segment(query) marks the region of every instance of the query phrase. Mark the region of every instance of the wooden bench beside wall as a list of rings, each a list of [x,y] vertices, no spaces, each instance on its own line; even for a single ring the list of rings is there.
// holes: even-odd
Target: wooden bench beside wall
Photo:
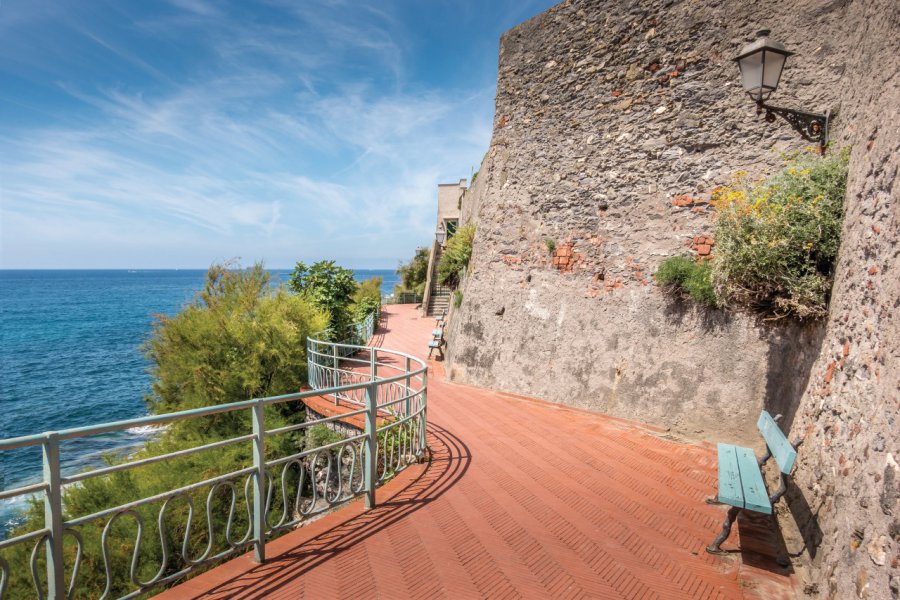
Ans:
[[[430,359],[434,350],[438,351],[440,360],[443,360],[444,356],[443,351],[443,346],[447,344],[443,337],[444,327],[444,322],[446,315],[446,309],[439,314],[436,318],[436,328],[432,332],[432,340],[428,343],[429,351],[428,358]]]
[[[775,528],[773,506],[786,492],[786,478],[790,476],[797,456],[796,448],[800,443],[791,444],[777,424],[780,414],[774,418],[766,411],[762,411],[757,424],[759,431],[766,443],[767,451],[758,461],[752,449],[722,443],[718,443],[718,474],[719,486],[717,498],[708,500],[710,503],[730,505],[721,533],[706,549],[708,553],[719,554],[724,553],[720,546],[729,536],[732,525],[741,510],[747,510],[772,515]],[[780,472],[779,475],[780,485],[773,495],[769,495],[763,476],[762,469],[769,459],[774,457]],[[778,562],[784,564],[788,559],[778,556]]]

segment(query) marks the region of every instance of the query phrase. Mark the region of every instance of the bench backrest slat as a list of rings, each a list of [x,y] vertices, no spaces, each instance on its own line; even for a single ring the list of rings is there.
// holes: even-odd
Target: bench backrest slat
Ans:
[[[772,455],[775,459],[782,473],[786,474],[790,474],[794,464],[797,454],[796,450],[792,446],[775,421],[768,412],[762,410],[758,422],[758,428],[766,443]]]

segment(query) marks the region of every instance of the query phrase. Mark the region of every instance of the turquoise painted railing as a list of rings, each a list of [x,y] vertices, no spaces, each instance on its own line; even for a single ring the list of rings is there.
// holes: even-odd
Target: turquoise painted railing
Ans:
[[[176,581],[225,558],[232,557],[252,547],[257,561],[265,561],[267,540],[300,524],[309,517],[364,494],[367,508],[375,505],[375,488],[398,471],[421,458],[425,450],[427,367],[422,360],[401,352],[309,338],[307,347],[311,390],[178,412],[0,440],[0,452],[40,445],[43,455],[43,481],[0,492],[0,500],[31,494],[43,500],[45,523],[42,529],[0,541],[0,598],[7,598],[11,566],[2,556],[3,551],[21,543],[31,545],[30,564],[12,566],[30,569],[35,597],[57,599],[74,596],[86,546],[79,529],[86,525],[103,523],[100,557],[92,557],[91,564],[104,564],[106,585],[101,598],[110,598],[117,589],[121,598],[131,598]],[[250,414],[252,433],[158,456],[124,462],[67,476],[60,471],[60,454],[63,441],[147,426],[160,426],[180,421],[243,411]],[[247,467],[152,496],[82,516],[65,515],[63,508],[65,486],[178,457],[218,450],[238,444],[250,445],[253,459]],[[267,438],[358,415],[364,415],[365,431],[336,442],[284,456],[265,459]],[[267,430],[263,408],[323,395],[344,399],[360,407],[345,414]],[[138,507],[159,506],[156,521],[161,547],[161,562],[153,577],[142,580],[139,572],[147,572],[146,558],[140,553],[145,524]],[[126,573],[113,571],[109,549],[114,524],[123,518],[137,523],[137,538],[123,544],[135,546]],[[178,548],[173,548],[164,531],[172,528],[171,506],[180,500],[188,505],[187,517],[177,524],[184,531]],[[204,527],[195,526],[193,497],[206,491]],[[239,538],[232,533],[236,512],[246,512],[247,529]],[[64,552],[64,541],[68,536],[76,545],[76,552]],[[369,340],[375,327],[372,321],[359,332]],[[214,530],[215,517],[225,520],[224,532]],[[207,546],[196,556],[191,556],[191,546]],[[121,547],[124,540],[113,540]]]

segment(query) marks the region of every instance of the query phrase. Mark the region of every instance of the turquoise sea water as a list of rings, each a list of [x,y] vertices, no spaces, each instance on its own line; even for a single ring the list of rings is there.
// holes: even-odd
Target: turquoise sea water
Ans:
[[[190,301],[203,282],[206,270],[148,270],[20,271],[0,270],[0,439],[141,416],[147,413],[143,399],[150,389],[148,365],[139,348],[148,337],[154,314],[173,314]],[[131,451],[153,432],[139,428],[123,432],[63,443],[62,454],[64,470],[71,472],[101,464],[103,453]],[[0,453],[0,490],[40,481],[41,468],[40,449],[32,448]],[[0,501],[0,538],[14,522],[24,499]],[[358,281],[381,275],[383,294],[388,294],[399,280],[392,270],[359,270],[354,272]],[[289,270],[271,270],[278,279],[285,280]]]

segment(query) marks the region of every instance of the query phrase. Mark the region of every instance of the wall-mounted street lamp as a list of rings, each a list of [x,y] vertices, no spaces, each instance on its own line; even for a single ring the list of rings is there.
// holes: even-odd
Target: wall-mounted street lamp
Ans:
[[[444,225],[442,220],[438,225],[435,236],[436,241],[439,245],[443,246],[445,240],[447,235]]]
[[[762,114],[765,110],[765,120],[770,123],[774,122],[776,114],[783,118],[806,140],[818,143],[823,153],[827,140],[830,111],[821,114],[767,105],[766,101],[776,91],[787,57],[795,53],[786,50],[783,44],[768,39],[769,31],[764,30],[757,33],[759,39],[745,46],[735,60],[739,65],[744,89],[757,105],[757,114]]]

